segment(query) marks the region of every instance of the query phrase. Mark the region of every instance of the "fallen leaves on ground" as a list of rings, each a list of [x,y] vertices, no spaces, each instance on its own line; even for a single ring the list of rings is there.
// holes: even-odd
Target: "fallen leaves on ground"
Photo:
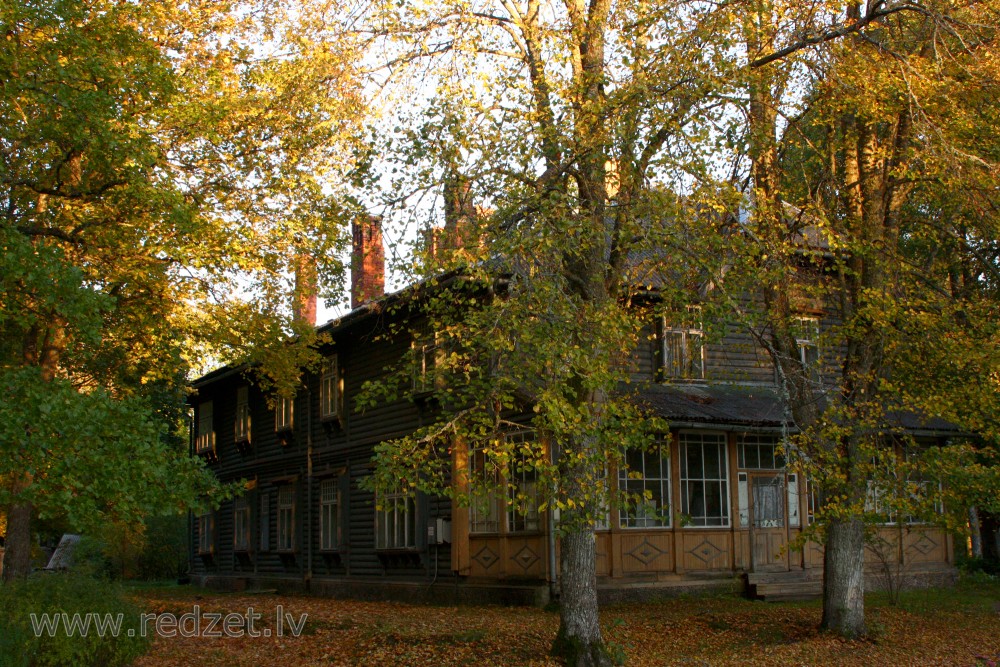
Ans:
[[[257,628],[270,630],[268,638],[156,637],[149,653],[136,663],[140,667],[304,665],[483,665],[544,666],[559,664],[546,654],[558,628],[558,614],[535,608],[421,606],[386,602],[366,602],[268,594],[221,594],[185,587],[136,590],[136,596],[149,612],[183,614],[199,606],[202,612],[245,614],[250,607],[263,616]],[[900,607],[870,603],[867,615],[874,639],[850,642],[818,631],[821,611],[817,603],[760,603],[729,597],[667,599],[660,602],[609,606],[601,613],[606,638],[625,655],[628,665],[858,665],[977,665],[976,656],[996,656],[1000,651],[1000,619],[995,602],[1000,590],[995,586],[973,593],[973,597],[950,591],[924,593]],[[283,636],[277,636],[276,611],[279,605],[295,620],[307,615],[301,636],[294,637],[283,623]]]

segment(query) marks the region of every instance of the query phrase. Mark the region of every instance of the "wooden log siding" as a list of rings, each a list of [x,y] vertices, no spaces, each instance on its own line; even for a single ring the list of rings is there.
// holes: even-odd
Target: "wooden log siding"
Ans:
[[[250,493],[250,549],[241,559],[233,549],[233,503],[227,500],[215,514],[215,553],[208,557],[197,553],[197,521],[191,521],[192,544],[190,550],[192,573],[197,576],[289,583],[304,588],[307,581],[348,582],[352,580],[425,583],[432,581],[533,581],[543,585],[547,575],[544,534],[470,537],[459,521],[453,525],[455,559],[450,544],[428,545],[427,524],[434,518],[453,519],[452,500],[419,496],[416,502],[416,548],[408,558],[378,552],[375,543],[375,498],[360,485],[371,473],[372,448],[380,442],[407,434],[434,418],[434,402],[402,399],[358,411],[355,402],[364,382],[383,378],[384,368],[396,366],[410,350],[410,337],[378,338],[369,319],[333,332],[334,342],[324,353],[336,352],[343,377],[343,414],[336,420],[320,418],[320,374],[307,374],[295,399],[295,421],[290,438],[280,438],[274,428],[274,410],[268,407],[266,396],[239,373],[220,374],[200,382],[192,403],[213,400],[216,456],[207,462],[222,481],[250,480],[255,486]],[[745,530],[739,529],[735,435],[729,432],[730,527],[692,528],[673,521],[669,528],[621,528],[613,515],[609,528],[598,535],[599,568],[603,581],[685,581],[686,573],[726,573],[744,569],[750,561]],[[706,382],[773,384],[774,375],[767,353],[745,332],[730,324],[722,340],[707,345]],[[322,479],[338,479],[340,540],[336,553],[322,553],[320,539],[320,496]],[[904,548],[908,563],[924,566],[942,566],[953,561],[953,550],[947,535],[927,529],[927,539],[909,537]],[[639,339],[631,373],[636,380],[651,381],[657,378],[660,342],[651,323]],[[293,483],[296,501],[294,517],[295,550],[289,553],[278,551],[278,488]],[[239,387],[247,387],[251,420],[251,445],[238,448],[235,439],[236,400]],[[679,461],[675,433],[671,446],[671,509],[680,508]],[[789,557],[789,567],[813,569],[822,564],[822,550],[810,544],[804,554]],[[268,517],[269,549],[260,548],[261,497],[269,500]],[[487,545],[501,561],[487,567],[486,558],[476,556]],[[540,557],[529,564],[512,559],[525,548]],[[835,363],[839,350],[823,349],[824,364]],[[805,518],[805,483],[800,480],[801,516]],[[837,320],[824,317],[820,325],[826,332]],[[311,439],[313,477],[310,482],[308,454]]]

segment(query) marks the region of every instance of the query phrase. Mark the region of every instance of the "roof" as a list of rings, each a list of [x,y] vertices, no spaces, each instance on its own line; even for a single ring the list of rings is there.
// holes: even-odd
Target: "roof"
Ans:
[[[431,286],[450,284],[462,278],[462,271],[451,271],[446,273],[422,280],[411,284],[395,292],[387,294],[377,299],[366,302],[340,317],[329,321],[316,327],[317,334],[331,334],[345,329],[372,316],[385,312],[387,308],[401,303],[407,298],[418,298],[423,290]],[[246,370],[247,364],[231,365],[227,364],[205,374],[191,382],[191,386],[196,389]]]
[[[765,385],[703,385],[669,384],[648,386],[639,391],[637,399],[660,417],[667,419],[673,427],[711,427],[728,426],[768,430],[797,431],[790,417],[786,417],[783,401],[776,387]],[[957,435],[961,433],[957,426],[939,418],[928,418],[910,411],[893,411],[886,414],[888,426],[906,431],[912,435]]]
[[[726,424],[737,426],[780,428],[787,424],[782,403],[774,387],[760,386],[671,384],[667,385],[652,385],[639,390],[638,400],[658,415],[668,420],[675,426],[689,426]]]

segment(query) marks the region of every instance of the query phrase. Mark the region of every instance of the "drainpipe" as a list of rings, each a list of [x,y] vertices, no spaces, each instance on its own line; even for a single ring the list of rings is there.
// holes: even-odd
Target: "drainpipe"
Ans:
[[[194,543],[194,523],[192,510],[188,508],[187,515],[188,557],[188,576],[190,580],[194,573],[195,544]],[[195,425],[193,409],[189,408],[187,415],[188,419],[189,433],[189,458],[195,458],[195,438],[194,431]]]
[[[312,411],[311,389],[307,389],[307,463],[306,486],[306,533],[307,543],[306,547],[307,559],[307,567],[305,575],[306,591],[310,588],[313,570],[313,530],[312,509],[313,447],[312,421],[311,417]]]
[[[557,600],[559,591],[558,586],[558,572],[556,568],[556,548],[555,525],[555,511],[552,503],[550,503],[547,513],[547,549],[549,577],[549,588],[550,602]],[[550,438],[549,445],[550,464],[555,465],[555,447]]]

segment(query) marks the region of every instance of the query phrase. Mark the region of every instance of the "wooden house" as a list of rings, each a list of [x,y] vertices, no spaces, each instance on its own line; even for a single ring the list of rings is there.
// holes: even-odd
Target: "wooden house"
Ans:
[[[247,493],[191,520],[191,572],[196,583],[232,589],[275,588],[338,596],[538,603],[554,590],[557,543],[546,512],[514,512],[504,497],[485,510],[423,495],[376,499],[358,483],[372,472],[372,448],[382,441],[405,435],[434,418],[432,404],[404,399],[359,411],[355,402],[364,382],[374,380],[411,351],[412,335],[390,335],[390,302],[407,294],[382,295],[384,261],[376,219],[355,227],[351,313],[318,328],[331,339],[321,372],[306,375],[297,396],[272,408],[240,368],[222,368],[194,382],[192,452],[205,458],[221,480],[247,480]],[[786,470],[778,449],[786,424],[769,357],[746,333],[731,325],[720,339],[707,340],[696,318],[680,327],[652,323],[635,355],[634,379],[642,385],[641,399],[672,426],[655,452],[636,455],[628,464],[643,476],[611,477],[634,492],[648,492],[653,511],[610,512],[597,531],[597,565],[602,598],[618,599],[706,588],[741,588],[762,594],[817,592],[822,569],[823,548],[813,543],[798,551],[785,548],[813,518],[814,502],[807,481]],[[954,548],[949,536],[937,528],[888,522],[883,531],[893,548],[892,563],[912,576],[947,577],[953,572]],[[930,440],[949,437],[950,425],[900,416],[900,428]],[[818,315],[803,316],[800,352],[815,355],[815,335],[824,324]],[[476,466],[476,452],[457,450],[454,466]],[[880,557],[871,552],[873,573]]]

